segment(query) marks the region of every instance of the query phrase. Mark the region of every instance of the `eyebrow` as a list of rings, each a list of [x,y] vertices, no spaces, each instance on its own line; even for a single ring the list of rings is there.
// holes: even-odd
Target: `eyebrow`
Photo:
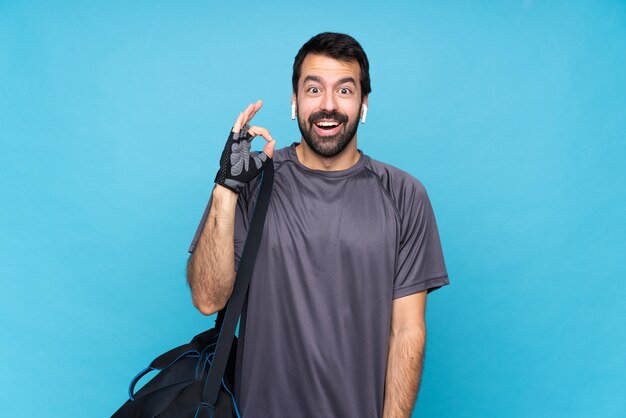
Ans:
[[[322,80],[319,76],[311,75],[307,75],[303,81],[304,84],[308,81],[312,81],[320,83],[322,82]],[[338,79],[338,84],[351,83],[355,85],[356,85],[354,78],[349,76],[350,77],[345,77],[339,80]]]

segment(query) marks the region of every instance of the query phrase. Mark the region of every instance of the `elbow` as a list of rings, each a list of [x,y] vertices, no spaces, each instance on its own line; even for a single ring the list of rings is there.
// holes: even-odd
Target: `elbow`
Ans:
[[[209,316],[219,311],[224,308],[225,304],[221,304],[215,303],[198,301],[196,298],[193,298],[193,304],[199,312],[206,316]]]
[[[208,316],[220,311],[224,306],[223,305],[211,304],[202,304],[198,303],[198,304],[194,303],[194,305],[203,315]]]

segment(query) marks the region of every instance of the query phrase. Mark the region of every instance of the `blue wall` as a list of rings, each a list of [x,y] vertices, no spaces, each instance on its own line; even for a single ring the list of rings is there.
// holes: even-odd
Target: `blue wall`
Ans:
[[[427,359],[415,417],[626,417],[626,311],[624,299],[626,144],[626,4],[622,1],[405,2],[388,5],[365,1],[328,3],[284,1],[274,8],[260,1],[236,8],[210,2],[0,2],[0,352],[1,365],[0,416],[107,417],[125,400],[127,381],[151,359],[214,323],[193,309],[184,277],[187,249],[208,198],[225,137],[239,110],[260,97],[266,105],[254,121],[269,128],[281,147],[299,138],[296,124],[290,121],[290,80],[293,55],[309,37],[326,29],[350,33],[362,43],[371,60],[372,91],[367,124],[359,129],[359,147],[373,157],[409,171],[427,186],[437,217],[452,285],[429,295]]]

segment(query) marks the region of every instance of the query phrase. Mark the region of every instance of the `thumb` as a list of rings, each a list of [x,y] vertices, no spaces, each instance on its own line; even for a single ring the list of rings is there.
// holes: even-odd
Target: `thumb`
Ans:
[[[269,158],[273,158],[273,155],[275,147],[276,141],[274,140],[270,140],[272,141],[268,141],[265,145],[263,151]]]

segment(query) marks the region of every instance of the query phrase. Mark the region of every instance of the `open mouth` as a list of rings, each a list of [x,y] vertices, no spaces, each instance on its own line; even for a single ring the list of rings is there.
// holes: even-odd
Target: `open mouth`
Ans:
[[[342,123],[335,120],[320,120],[314,123],[315,130],[319,135],[324,136],[330,136],[336,134],[340,129]]]

